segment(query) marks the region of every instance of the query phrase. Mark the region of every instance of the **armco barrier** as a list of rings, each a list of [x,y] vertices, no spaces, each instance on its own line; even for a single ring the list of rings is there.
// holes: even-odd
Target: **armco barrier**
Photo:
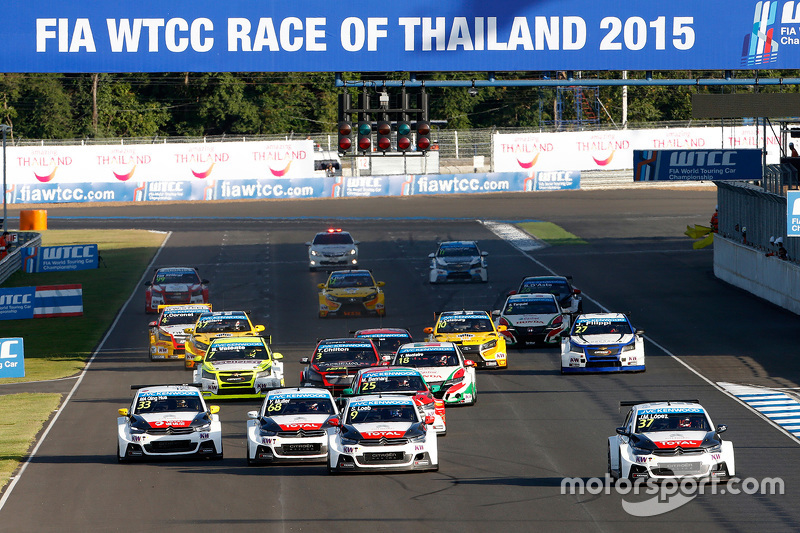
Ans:
[[[18,234],[18,242],[8,254],[7,256],[0,261],[0,284],[4,283],[12,274],[20,270],[22,266],[21,251],[21,247],[41,246],[41,234],[37,233],[32,233],[22,232]]]
[[[800,276],[800,265],[780,259],[776,256],[767,256],[764,251],[723,237],[718,234],[714,236],[714,273],[720,279],[800,315],[800,285],[796,281]]]

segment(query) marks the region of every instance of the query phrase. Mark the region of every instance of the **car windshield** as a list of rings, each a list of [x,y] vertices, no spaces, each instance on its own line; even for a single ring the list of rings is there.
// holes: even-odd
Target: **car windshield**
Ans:
[[[202,403],[199,394],[193,393],[185,395],[179,395],[157,392],[138,395],[134,410],[136,414],[163,412],[193,412],[195,413],[203,411]]]
[[[590,319],[578,319],[575,324],[572,335],[601,335],[605,334],[614,335],[623,335],[632,333],[630,325],[625,319],[611,319],[594,318]]]
[[[335,273],[331,274],[328,284],[328,288],[341,288],[364,287],[374,286],[374,282],[371,275],[367,272],[362,273],[355,273],[339,274]]]
[[[572,294],[572,292],[567,282],[562,280],[525,280],[522,284],[518,293],[522,294],[539,293],[547,293],[555,295],[560,298]]]
[[[503,313],[505,315],[538,314],[555,314],[559,312],[555,300],[533,300],[531,301],[508,301]]]
[[[440,257],[452,257],[475,256],[481,255],[480,254],[476,245],[461,245],[457,246],[443,246],[438,249],[437,256]]]
[[[665,413],[645,412],[637,415],[636,426],[636,432],[679,431],[710,431],[707,419],[704,413]]]
[[[258,360],[262,360],[269,359],[269,354],[266,348],[263,344],[247,343],[221,343],[211,343],[204,360],[212,362],[219,361]]]
[[[349,233],[320,233],[315,236],[312,244],[317,245],[343,245],[354,244],[354,241]]]
[[[489,332],[493,331],[493,325],[491,320],[488,316],[441,316],[437,323],[436,333],[451,333],[474,332]]]
[[[251,329],[245,316],[234,316],[232,317],[201,317],[196,324],[195,333],[218,333],[229,332],[250,331]]]
[[[372,344],[368,342],[361,343],[339,344],[322,344],[318,346],[313,359],[313,363],[327,365],[350,362],[368,364],[373,364],[377,362],[377,358]]]
[[[441,367],[456,366],[460,365],[458,356],[454,349],[449,351],[414,351],[401,353],[396,356],[394,363],[398,365],[409,366],[417,368],[430,367]]]
[[[197,273],[193,271],[160,271],[155,274],[153,284],[200,284],[200,279]]]
[[[376,346],[379,352],[384,353],[395,353],[401,345],[410,342],[410,337],[406,336],[380,337],[366,336],[364,338],[370,338]]]
[[[416,392],[428,390],[423,380],[419,375],[380,375],[376,376],[367,376],[363,377],[358,386],[357,394],[367,394],[393,392]]]
[[[351,424],[378,422],[416,422],[415,407],[407,404],[401,405],[371,405],[358,404],[350,406],[348,410],[346,423]]]
[[[284,398],[279,397],[275,398],[270,398],[265,405],[264,412],[265,416],[288,415],[296,415],[333,414],[335,410],[330,398],[324,397]]]
[[[162,315],[159,325],[163,326],[186,325],[191,325],[195,324],[199,316],[205,312],[201,310],[193,313],[171,313]]]

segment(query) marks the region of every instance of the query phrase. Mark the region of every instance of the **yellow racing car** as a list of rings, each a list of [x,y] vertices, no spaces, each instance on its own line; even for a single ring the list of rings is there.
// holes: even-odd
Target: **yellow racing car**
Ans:
[[[185,341],[188,336],[185,330],[194,326],[199,316],[212,311],[212,304],[195,304],[159,305],[158,309],[160,313],[158,319],[149,323],[149,354],[151,360],[183,359],[185,355]]]
[[[194,326],[184,331],[190,336],[186,339],[185,346],[186,355],[184,360],[186,369],[190,370],[196,367],[195,359],[199,357],[202,359],[212,341],[217,338],[252,336],[257,336],[266,329],[264,325],[253,325],[246,312],[241,311],[216,312],[205,313],[199,316]]]
[[[381,288],[386,284],[382,281],[375,282],[370,270],[341,270],[331,272],[326,283],[319,284],[319,317],[342,316],[346,317],[368,315],[385,316],[385,308],[384,293]]]
[[[428,327],[424,329],[429,341],[452,342],[459,346],[465,358],[473,360],[478,368],[507,368],[507,355],[505,339],[501,332],[508,330],[506,325],[501,325],[496,328],[489,313],[485,311],[446,311],[438,314],[435,327]]]

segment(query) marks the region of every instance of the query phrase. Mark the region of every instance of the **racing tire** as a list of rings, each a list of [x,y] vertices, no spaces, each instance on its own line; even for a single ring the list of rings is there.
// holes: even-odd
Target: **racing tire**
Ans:
[[[610,446],[607,452],[607,473],[610,480],[611,487],[613,486],[618,478],[612,469],[611,464],[611,459]]]
[[[219,453],[217,453],[211,456],[211,459],[214,460],[223,460],[224,456],[224,450],[222,446],[222,444]]]
[[[256,466],[257,464],[256,462],[251,459],[248,451],[248,454],[246,458],[246,463],[248,467]]]
[[[329,475],[338,475],[339,473],[338,469],[335,468],[330,466],[330,464],[329,460],[326,460],[326,464],[327,470]]]
[[[117,460],[119,464],[123,464],[127,462],[128,461],[124,458],[120,456],[120,451],[119,442],[117,442],[116,448],[116,452]]]

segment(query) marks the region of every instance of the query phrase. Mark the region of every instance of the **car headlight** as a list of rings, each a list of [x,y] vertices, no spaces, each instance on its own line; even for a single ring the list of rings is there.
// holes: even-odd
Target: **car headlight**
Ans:
[[[631,444],[630,448],[631,452],[635,455],[649,455],[653,452],[650,450],[643,448],[639,448]]]
[[[351,249],[350,251],[350,255],[355,255],[357,253],[356,249]]]
[[[273,377],[272,376],[272,369],[262,371],[256,373],[256,379]]]
[[[623,352],[628,351],[634,350],[635,348],[635,342],[632,343],[624,346],[623,346],[621,351]]]
[[[192,344],[195,349],[200,352],[205,352],[207,349],[209,345],[198,340],[194,340],[193,339]]]
[[[706,451],[708,453],[720,453],[722,450],[722,446],[721,444],[717,444],[717,445],[707,448]]]
[[[211,425],[212,424],[209,422],[201,426],[195,426],[194,429],[195,432],[206,432],[210,431]]]
[[[343,438],[345,437],[341,438],[341,443],[344,445],[357,445],[358,441],[354,439],[348,438]]]
[[[495,348],[497,345],[497,341],[498,340],[494,339],[492,340],[482,344],[480,349],[482,350],[480,351],[486,351]]]
[[[312,256],[316,256],[320,254],[315,250],[311,249],[310,251],[310,255]]]
[[[569,343],[569,351],[573,353],[577,353],[582,354],[583,352],[583,347],[579,345],[577,345],[570,341],[568,341]]]
[[[409,442],[420,443],[420,442],[424,442],[426,438],[426,434],[422,433],[423,434],[416,435],[409,437]]]
[[[330,301],[334,302],[338,302],[339,300],[337,297],[330,294],[325,294],[325,298]]]
[[[158,330],[156,336],[157,340],[166,342],[167,341],[171,341],[171,337],[160,330]]]
[[[206,379],[214,381],[216,380],[216,374],[208,371],[204,368],[203,368],[201,372],[201,375],[202,379]]]
[[[471,262],[471,268],[475,268],[481,266],[481,261],[480,259],[476,259]]]

